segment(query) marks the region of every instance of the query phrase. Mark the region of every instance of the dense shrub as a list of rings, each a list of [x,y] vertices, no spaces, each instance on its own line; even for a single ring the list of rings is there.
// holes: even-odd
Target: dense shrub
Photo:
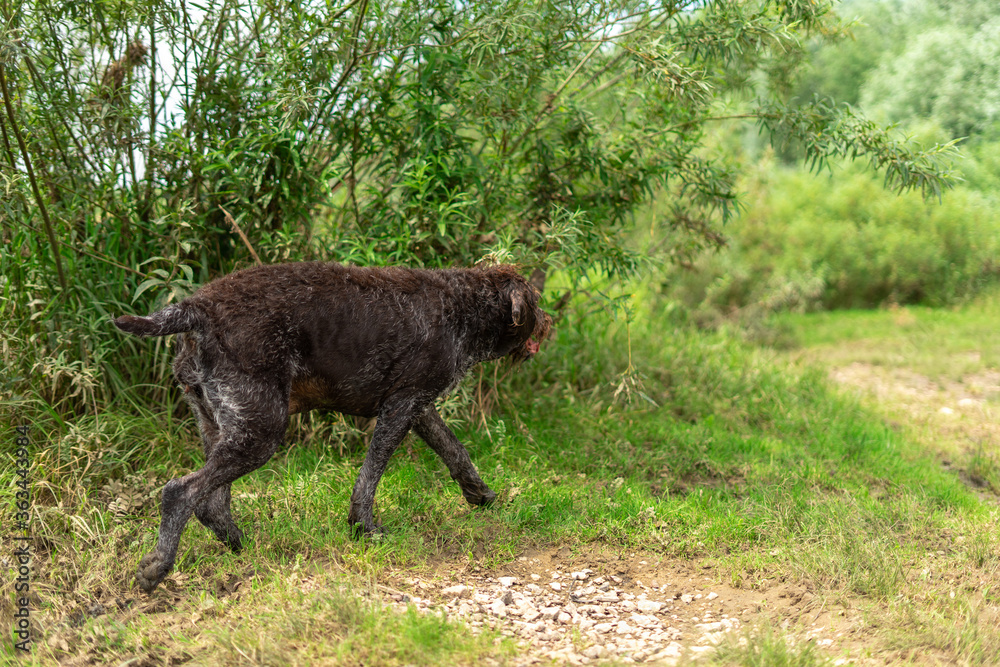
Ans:
[[[939,305],[950,304],[967,298],[1000,275],[1000,217],[989,195],[963,186],[945,194],[940,201],[911,194],[897,195],[882,189],[882,183],[868,174],[851,169],[833,176],[782,168],[765,158],[747,183],[747,212],[730,227],[730,248],[716,253],[704,253],[689,268],[673,270],[668,279],[671,291],[689,305],[706,312],[727,314],[742,309],[797,310],[875,307],[889,303]],[[983,179],[989,165],[973,164]]]

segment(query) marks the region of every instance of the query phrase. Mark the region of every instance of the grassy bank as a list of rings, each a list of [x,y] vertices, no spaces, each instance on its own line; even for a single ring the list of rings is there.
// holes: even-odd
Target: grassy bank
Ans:
[[[378,491],[377,514],[389,532],[379,540],[352,541],[344,524],[349,495],[364,452],[362,435],[336,430],[327,422],[306,419],[290,431],[287,447],[265,467],[234,484],[234,514],[248,536],[243,554],[231,555],[196,521],[188,525],[174,571],[161,593],[147,599],[133,587],[134,564],[155,543],[159,488],[166,480],[200,465],[196,431],[190,419],[168,419],[175,406],[146,415],[124,402],[109,413],[67,424],[29,404],[8,409],[4,437],[13,441],[11,426],[19,420],[32,423],[36,604],[34,665],[71,657],[107,663],[151,655],[155,665],[183,659],[222,664],[431,664],[505,660],[515,653],[511,641],[418,613],[400,615],[380,607],[379,589],[389,572],[500,567],[531,548],[558,545],[579,549],[594,545],[687,560],[735,588],[764,589],[776,580],[805,582],[825,596],[861,607],[878,628],[880,651],[927,646],[979,665],[1000,646],[975,605],[996,605],[997,564],[996,512],[928,452],[911,428],[892,425],[872,407],[832,387],[823,372],[722,332],[707,334],[680,324],[665,303],[641,303],[629,329],[594,316],[576,330],[564,326],[542,354],[503,385],[497,409],[485,420],[455,424],[485,480],[501,495],[496,506],[470,509],[434,454],[412,436],[400,447]],[[833,340],[836,321],[795,321],[805,340]],[[938,623],[955,623],[966,635],[933,638],[924,630]],[[13,478],[7,466],[0,484],[0,507],[12,508]],[[607,382],[629,366],[629,343],[635,372]],[[13,597],[4,596],[4,616],[13,610]]]

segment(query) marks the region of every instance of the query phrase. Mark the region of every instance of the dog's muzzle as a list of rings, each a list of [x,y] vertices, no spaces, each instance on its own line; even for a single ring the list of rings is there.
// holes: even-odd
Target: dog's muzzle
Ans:
[[[533,338],[531,338],[525,342],[525,348],[527,352],[526,358],[530,358],[534,356],[539,351],[540,347],[540,343]]]

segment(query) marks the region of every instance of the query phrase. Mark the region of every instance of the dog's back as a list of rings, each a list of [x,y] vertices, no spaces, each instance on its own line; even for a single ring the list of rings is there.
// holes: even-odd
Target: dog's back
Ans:
[[[175,377],[186,387],[201,386],[208,368],[218,376],[229,364],[250,375],[271,375],[289,386],[291,412],[321,407],[351,414],[373,417],[387,396],[405,385],[419,386],[430,395],[439,395],[454,385],[474,363],[510,354],[526,336],[509,336],[513,319],[511,289],[528,305],[531,322],[524,323],[529,336],[534,328],[537,296],[527,282],[509,267],[433,270],[392,267],[353,267],[332,263],[308,262],[254,267],[238,271],[208,283],[185,300],[146,317],[123,316],[114,322],[120,329],[137,335],[156,336],[190,332],[174,365]]]

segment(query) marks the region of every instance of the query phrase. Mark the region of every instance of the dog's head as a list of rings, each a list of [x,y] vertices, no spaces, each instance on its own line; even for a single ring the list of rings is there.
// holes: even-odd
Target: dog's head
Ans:
[[[509,304],[509,318],[506,323],[507,328],[501,337],[498,347],[498,356],[508,356],[515,362],[527,361],[537,353],[543,340],[548,336],[552,323],[551,317],[538,307],[539,293],[513,266],[501,265],[486,269],[493,274],[494,282],[505,304]]]

